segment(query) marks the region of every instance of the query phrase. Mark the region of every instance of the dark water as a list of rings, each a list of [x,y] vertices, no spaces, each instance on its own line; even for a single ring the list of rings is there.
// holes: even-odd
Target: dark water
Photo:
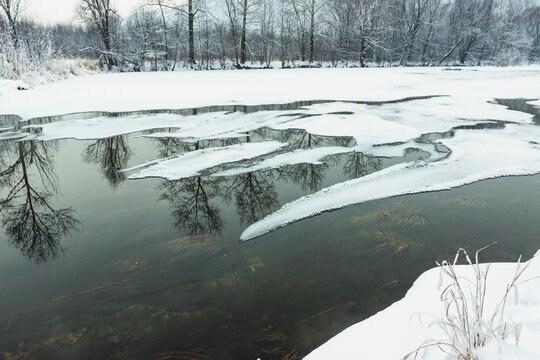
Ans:
[[[173,182],[156,179],[129,181],[117,170],[176,153],[248,140],[208,141],[196,144],[125,136],[96,141],[0,142],[0,189],[2,229],[0,243],[0,359],[298,359],[346,327],[377,312],[402,297],[419,274],[434,265],[434,260],[452,257],[460,246],[472,251],[497,240],[498,244],[483,253],[484,260],[513,261],[521,254],[529,258],[540,246],[538,215],[540,208],[540,176],[505,178],[485,181],[449,191],[397,197],[350,207],[296,223],[244,244],[237,240],[244,227],[287,202],[338,182],[359,177],[396,163],[426,157],[425,153],[411,151],[403,158],[372,158],[357,152],[330,157],[324,165],[300,165],[226,178],[198,177]],[[353,146],[352,139],[315,137],[299,131],[277,132],[263,130],[250,134],[249,142],[271,137],[288,142],[299,148],[327,145]]]

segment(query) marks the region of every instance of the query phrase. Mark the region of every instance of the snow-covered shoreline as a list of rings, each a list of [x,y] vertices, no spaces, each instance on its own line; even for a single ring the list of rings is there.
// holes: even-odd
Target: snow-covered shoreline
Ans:
[[[48,85],[68,79],[79,78],[84,78],[98,73],[97,62],[83,59],[60,58],[62,59],[51,59],[40,66],[28,68],[22,73],[13,78],[0,78],[0,104],[2,98],[11,95],[16,95],[22,91],[26,91]]]
[[[130,73],[110,73],[71,78],[25,91],[9,92],[0,98],[0,114],[14,114],[26,119],[37,117],[92,111],[105,111],[116,112],[155,109],[171,109],[192,108],[215,105],[251,105],[288,103],[297,100],[340,100],[363,101],[387,101],[420,96],[440,95],[461,96],[483,101],[489,101],[495,98],[514,98],[519,97],[537,99],[540,93],[540,66],[502,68],[483,67],[465,68],[460,71],[446,71],[442,68],[415,68],[309,69],[232,71]]]
[[[357,359],[370,359],[399,360],[429,340],[449,340],[436,322],[442,319],[445,313],[445,306],[441,299],[441,293],[449,283],[440,281],[440,268],[433,268],[420,275],[403,299],[369,318],[346,329],[315,350],[305,358],[306,360]],[[511,338],[504,342],[490,341],[484,349],[479,351],[479,360],[540,359],[540,348],[537,341],[540,336],[540,279],[534,279],[540,275],[540,251],[531,261],[530,265],[523,274],[516,294],[512,294],[505,308],[507,317],[522,325],[519,346],[515,346]],[[506,290],[516,271],[517,263],[495,263],[490,265],[487,279],[485,307],[485,317],[489,318],[502,299]],[[454,267],[459,277],[471,280],[472,282],[462,281],[473,291],[474,273],[471,265],[458,265]],[[436,347],[431,347],[427,353],[420,353],[419,359],[442,360],[446,355]]]

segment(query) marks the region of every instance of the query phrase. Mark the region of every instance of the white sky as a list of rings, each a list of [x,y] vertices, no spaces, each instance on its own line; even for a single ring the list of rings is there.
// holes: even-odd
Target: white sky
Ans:
[[[74,20],[75,9],[80,0],[22,0],[26,2],[25,10],[22,16],[30,17],[39,22],[46,23],[68,22]],[[126,16],[135,8],[145,1],[143,0],[111,0],[114,7],[119,11],[121,16]],[[540,0],[536,0],[536,3],[540,5]],[[177,0],[178,4],[182,2],[182,0]]]
[[[68,22],[74,20],[75,10],[76,6],[80,3],[80,0],[22,0],[26,2],[26,6],[23,15],[25,17],[30,17],[39,22],[47,23]],[[142,0],[112,0],[113,8],[119,9],[120,15],[124,16],[129,14],[131,10],[141,4]]]

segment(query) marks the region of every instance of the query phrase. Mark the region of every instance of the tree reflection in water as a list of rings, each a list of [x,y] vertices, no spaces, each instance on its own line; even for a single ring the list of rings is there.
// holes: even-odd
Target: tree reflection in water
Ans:
[[[60,241],[63,237],[75,230],[79,222],[75,217],[75,211],[71,208],[56,209],[52,207],[51,202],[52,198],[57,195],[57,181],[54,170],[51,152],[55,146],[51,143],[32,141],[25,142],[3,142],[2,157],[0,176],[0,189],[8,194],[0,202],[0,213],[5,231],[10,245],[20,250],[28,260],[34,263],[43,263],[58,257],[63,251]]]
[[[132,152],[127,143],[125,136],[117,136],[109,138],[97,140],[96,142],[88,146],[84,152],[83,157],[87,163],[94,163],[99,165],[102,173],[109,182],[113,188],[117,188],[120,183],[126,180],[126,175],[119,170],[126,168],[128,162],[132,155]]]
[[[346,155],[346,159],[343,170],[344,174],[349,179],[353,179],[357,178],[362,177],[370,173],[380,170],[382,167],[382,162],[381,158],[371,157],[367,156],[360,152],[355,152]]]
[[[326,173],[329,168],[327,162],[320,164],[308,164],[310,163],[299,164],[280,169],[278,172],[280,178],[300,185],[303,191],[315,192],[322,188],[322,184],[326,176]],[[303,130],[299,136],[297,132],[291,131],[287,131],[282,134],[287,137],[287,141],[291,144],[291,148],[294,150],[311,148],[317,146],[322,143],[324,138],[316,136],[304,131]]]
[[[235,205],[241,221],[244,224],[250,224],[259,220],[273,211],[278,207],[277,193],[273,181],[273,177],[271,172],[255,172],[236,176],[231,178],[230,185],[225,194],[227,200],[234,199]]]
[[[220,235],[224,225],[220,208],[215,205],[218,197],[227,202],[233,202],[242,224],[252,224],[279,208],[278,194],[274,183],[275,179],[296,184],[305,192],[314,192],[322,189],[329,167],[344,163],[343,173],[350,179],[364,176],[382,167],[382,159],[369,157],[359,152],[331,156],[327,156],[322,164],[297,164],[269,171],[262,171],[219,178],[198,176],[187,179],[163,182],[159,189],[163,192],[161,199],[169,202],[176,228],[189,235],[211,234]],[[271,138],[290,144],[288,151],[313,148],[320,146],[337,146],[348,147],[354,145],[354,139],[347,137],[332,137],[316,136],[300,130],[277,131],[269,129],[260,129],[246,133],[246,137],[241,140],[237,138],[197,141],[191,142],[184,139],[170,138],[156,139],[160,152],[160,156],[164,158],[187,152],[199,150],[214,146],[226,146],[240,141],[247,142]],[[231,168],[239,164],[230,164]]]
[[[166,181],[161,185],[161,189],[164,190],[161,199],[169,202],[176,227],[181,231],[189,235],[198,235],[205,234],[220,235],[223,227],[223,222],[220,209],[210,202],[220,194],[221,179],[205,179],[198,176],[192,178],[173,181]]]

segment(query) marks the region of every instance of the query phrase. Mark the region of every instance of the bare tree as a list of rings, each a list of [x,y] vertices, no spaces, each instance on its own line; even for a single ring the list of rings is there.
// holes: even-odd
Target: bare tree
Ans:
[[[403,0],[401,7],[402,12],[403,40],[404,45],[400,59],[400,65],[402,65],[411,60],[411,52],[417,38],[418,33],[423,23],[423,19],[430,3],[430,0]]]
[[[117,11],[111,7],[110,0],[80,0],[82,1],[79,8],[79,15],[85,22],[95,27],[99,33],[103,44],[103,49],[100,50],[101,54],[104,58],[106,63],[110,69],[117,64],[115,57],[112,51],[112,45],[111,28],[113,17],[117,15]]]
[[[169,51],[167,31],[167,22],[164,10],[164,7],[166,7],[168,3],[164,0],[150,0],[147,5],[154,5],[158,7],[160,12],[162,22],[163,32],[164,59],[165,66],[165,70],[168,70],[168,57]]]
[[[246,61],[246,50],[247,46],[246,35],[247,17],[248,11],[248,0],[243,0],[242,21],[242,25],[241,46],[241,59],[240,64],[244,65]]]
[[[0,7],[3,11],[8,21],[12,38],[16,46],[18,45],[17,23],[19,15],[23,9],[23,0],[0,0]]]

